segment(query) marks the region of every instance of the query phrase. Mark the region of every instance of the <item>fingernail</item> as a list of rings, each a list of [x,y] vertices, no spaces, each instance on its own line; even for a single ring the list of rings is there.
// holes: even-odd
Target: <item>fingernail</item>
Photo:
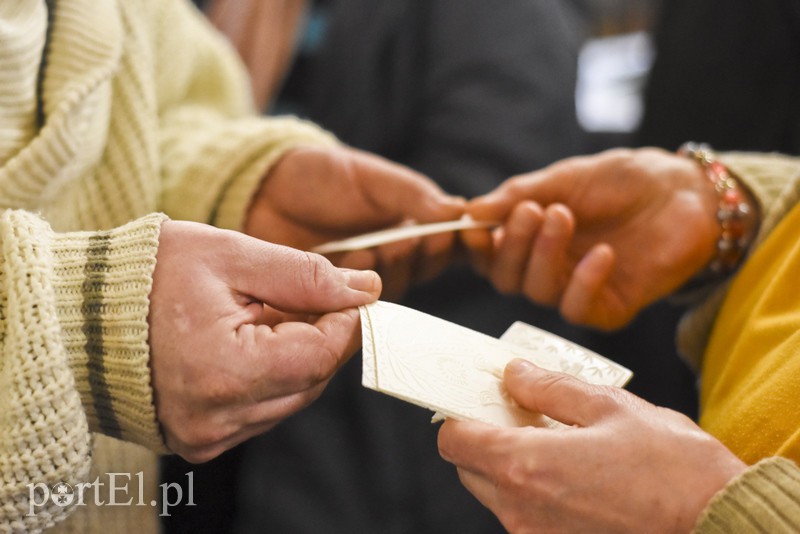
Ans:
[[[506,369],[507,372],[514,375],[523,375],[535,370],[536,366],[527,360],[516,358],[507,364]]]
[[[349,288],[359,291],[362,291],[372,293],[379,292],[381,287],[381,281],[379,276],[376,272],[369,270],[346,270],[345,274],[347,278],[347,284]]]

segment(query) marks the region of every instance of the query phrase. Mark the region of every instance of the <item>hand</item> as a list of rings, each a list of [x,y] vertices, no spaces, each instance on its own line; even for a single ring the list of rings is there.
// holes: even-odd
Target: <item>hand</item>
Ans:
[[[503,292],[520,292],[537,303],[558,306],[566,320],[606,329],[617,328],[626,324],[643,308],[677,289],[712,259],[720,232],[716,217],[718,199],[713,186],[695,162],[658,149],[614,150],[593,156],[568,159],[536,172],[510,179],[493,192],[472,202],[467,212],[479,220],[501,220],[505,223],[491,235],[484,231],[464,232],[464,239],[473,253],[477,267]]]
[[[335,372],[360,345],[360,324],[357,306],[374,301],[380,293],[380,280],[375,273],[337,269],[321,256],[271,244],[234,232],[225,231],[195,223],[168,221],[163,224],[154,275],[149,318],[152,378],[158,416],[169,448],[191,462],[207,461],[251,436],[262,433],[315,399]]]
[[[720,443],[679,413],[652,405],[621,389],[586,384],[570,376],[543,370],[523,360],[513,360],[505,370],[505,386],[519,405],[529,410],[547,415],[572,427],[557,429],[534,428],[499,428],[476,422],[446,421],[439,432],[439,449],[443,458],[456,465],[462,483],[495,514],[510,532],[690,532],[709,499],[747,467]]]
[[[245,225],[245,232],[261,239],[306,250],[326,242],[401,224],[435,222],[459,218],[464,210],[464,200],[445,195],[433,182],[418,173],[374,155],[346,147],[324,148],[296,148],[283,156],[267,176],[252,202]],[[384,281],[384,296],[398,296],[411,282],[427,279],[441,270],[448,262],[454,239],[453,234],[443,234],[387,245],[374,249],[330,256],[337,265],[361,269],[377,269]]]

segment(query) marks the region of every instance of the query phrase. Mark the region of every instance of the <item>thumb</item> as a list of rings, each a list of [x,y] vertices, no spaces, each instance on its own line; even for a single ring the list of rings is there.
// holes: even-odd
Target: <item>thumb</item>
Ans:
[[[517,203],[528,198],[516,194],[503,184],[497,189],[484,195],[474,198],[467,204],[466,213],[475,220],[504,221]]]
[[[571,207],[572,203],[567,201],[574,195],[577,184],[594,170],[589,158],[574,157],[559,161],[539,170],[509,178],[492,191],[471,201],[467,208],[467,213],[477,220],[504,220],[518,203],[525,200],[532,200],[544,207],[554,203],[564,203]]]
[[[238,252],[232,275],[234,289],[246,295],[251,296],[277,309],[287,312],[321,314],[367,304],[377,299],[381,291],[381,281],[376,272],[337,268],[323,256],[243,236],[243,245]]]
[[[530,411],[543,414],[568,425],[589,426],[605,416],[616,401],[616,396],[612,394],[612,389],[587,383],[568,375],[543,369],[523,359],[514,359],[506,367],[504,375],[504,385],[517,404]]]

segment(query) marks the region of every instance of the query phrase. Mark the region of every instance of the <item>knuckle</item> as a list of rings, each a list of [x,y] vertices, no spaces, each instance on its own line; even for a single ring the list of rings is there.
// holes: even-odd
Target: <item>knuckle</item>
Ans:
[[[315,371],[311,376],[312,382],[314,384],[319,384],[328,380],[332,377],[336,370],[342,357],[343,356],[332,347],[324,346],[320,350]]]
[[[539,390],[543,392],[546,396],[563,392],[567,388],[571,389],[574,385],[574,378],[568,375],[561,373],[546,373],[539,377],[537,386]]]
[[[319,270],[315,259],[312,253],[306,252],[301,252],[298,259],[301,264],[296,272],[299,278],[300,285],[305,289],[314,291],[318,287],[319,279]]]
[[[500,266],[496,264],[492,268],[490,277],[493,285],[498,292],[505,295],[512,295],[521,290],[521,285],[517,277],[514,273],[510,273]]]
[[[327,345],[324,336],[314,343],[304,346],[298,346],[291,359],[282,371],[284,382],[288,385],[292,385],[298,392],[315,386],[328,380],[333,374],[337,368],[338,356],[335,350]]]
[[[605,154],[609,159],[614,160],[622,160],[623,162],[632,160],[636,153],[636,151],[630,148],[622,147],[617,148],[613,148],[606,151]]]
[[[578,325],[586,322],[589,316],[588,310],[572,306],[562,306],[560,309],[560,314],[565,321],[569,323]]]
[[[201,447],[203,448],[190,449],[184,454],[179,455],[188,462],[195,464],[202,464],[214,459],[224,451],[217,447]]]
[[[526,277],[522,284],[522,291],[524,295],[532,301],[539,304],[547,306],[556,306],[559,302],[559,295],[557,291],[552,288],[548,287],[544,284],[536,282],[532,277]]]
[[[181,444],[181,448],[194,452],[201,449],[209,443],[210,437],[203,431],[197,428],[189,426],[188,428],[178,434],[177,437]]]
[[[301,266],[297,272],[300,279],[299,281],[300,287],[308,293],[312,294],[324,291],[329,284],[330,278],[330,270],[326,259],[319,255],[311,252],[303,251],[300,256]]]
[[[540,525],[535,528],[530,523],[530,519],[526,517],[526,515],[513,507],[505,507],[504,511],[502,512],[501,521],[505,529],[511,534],[532,534],[535,532],[541,534],[548,531],[544,529]]]
[[[623,406],[629,404],[626,400],[626,396],[621,395],[621,391],[617,388],[606,386],[593,386],[590,395],[590,400],[592,408],[596,413],[608,416],[619,412]]]
[[[509,178],[505,183],[504,187],[508,196],[514,199],[517,199],[525,197],[527,193],[527,183],[529,182],[529,178],[523,174]]]
[[[522,457],[511,457],[507,459],[506,464],[503,470],[500,485],[506,488],[509,492],[514,493],[519,490],[530,487],[531,479],[535,478],[533,466]]]
[[[507,296],[511,296],[515,295],[518,291],[518,289],[512,281],[501,278],[495,278],[494,282],[494,286],[497,291],[501,294]]]
[[[501,432],[487,439],[483,445],[488,455],[492,457],[495,467],[495,484],[500,491],[515,494],[530,487],[532,483],[536,481],[540,467],[535,457],[531,455],[521,455],[516,452],[525,446],[525,439],[514,433]]]
[[[300,355],[297,369],[292,374],[291,380],[296,386],[298,392],[303,391],[311,387],[324,381],[329,373],[328,368],[326,367],[330,350],[324,347],[315,347],[314,350],[304,350]]]
[[[511,533],[524,532],[532,532],[531,520],[530,518],[531,512],[529,508],[524,511],[514,504],[515,499],[524,494],[530,502],[532,507],[537,508],[547,507],[558,500],[545,482],[544,478],[546,474],[541,472],[541,468],[533,462],[512,461],[507,466],[502,479],[496,481],[497,488],[500,505],[498,516],[506,529]]]
[[[188,455],[196,458],[201,456],[205,452],[228,437],[228,432],[218,426],[205,421],[199,421],[190,419],[179,427],[174,436],[174,440],[176,443],[175,451],[182,456]]]
[[[319,393],[314,390],[304,390],[276,400],[273,404],[270,416],[270,420],[276,423],[289,417],[303,409],[312,403],[317,398]]]

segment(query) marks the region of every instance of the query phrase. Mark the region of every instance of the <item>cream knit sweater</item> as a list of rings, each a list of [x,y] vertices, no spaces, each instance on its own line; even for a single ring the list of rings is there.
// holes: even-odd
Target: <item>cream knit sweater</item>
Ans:
[[[155,414],[148,365],[148,300],[162,214],[239,229],[250,197],[272,163],[288,149],[301,144],[328,144],[336,141],[313,126],[290,119],[263,120],[252,115],[245,74],[226,43],[209,29],[205,19],[183,0],[58,0],[50,14],[44,0],[0,1],[0,346],[0,531],[34,531],[61,521],[72,509],[50,503],[29,514],[30,484],[75,484],[89,479],[93,431],[158,450],[164,449]],[[119,463],[132,453],[116,446],[107,469],[123,472],[137,467]],[[148,507],[115,507],[114,516],[134,511],[155,519],[156,509]],[[79,510],[90,517],[74,525],[74,531],[97,530],[89,506]],[[115,520],[112,532],[124,531],[124,520]],[[149,525],[137,523],[140,533]]]

